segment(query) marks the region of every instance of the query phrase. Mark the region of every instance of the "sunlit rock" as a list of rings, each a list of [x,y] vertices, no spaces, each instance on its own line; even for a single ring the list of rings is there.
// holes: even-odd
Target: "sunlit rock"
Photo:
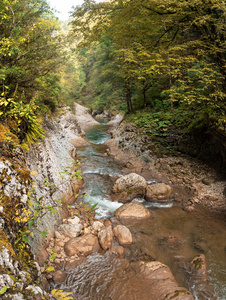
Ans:
[[[104,226],[104,224],[99,221],[94,221],[94,223],[92,225],[92,230],[97,231],[101,230]]]
[[[80,237],[76,237],[71,239],[65,244],[64,249],[65,252],[67,256],[72,256],[76,254],[86,256],[99,250],[100,248],[99,242],[97,237],[91,234],[87,234]]]
[[[125,246],[127,246],[131,244],[132,242],[132,235],[130,231],[126,226],[122,225],[117,225],[113,230],[114,234],[120,245]]]
[[[151,215],[150,211],[142,204],[138,202],[134,201],[133,202],[127,203],[118,208],[115,212],[115,216],[116,216],[122,219],[125,218],[144,219],[150,217]]]
[[[113,236],[114,238],[113,232],[111,226],[108,226],[100,230],[98,234],[99,242],[102,248],[105,250],[109,249],[112,245],[113,241]]]

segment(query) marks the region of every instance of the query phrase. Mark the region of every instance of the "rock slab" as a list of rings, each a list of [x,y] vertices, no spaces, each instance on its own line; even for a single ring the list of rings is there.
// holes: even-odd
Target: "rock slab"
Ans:
[[[179,287],[169,267],[157,261],[152,261],[154,262],[147,262],[149,263],[142,262],[139,263],[140,271],[142,275],[150,280],[150,286],[153,286],[153,289],[155,289],[158,296],[159,297],[155,299],[164,300],[168,300],[172,299],[179,300],[192,300],[194,299],[191,293],[186,289],[182,287]]]

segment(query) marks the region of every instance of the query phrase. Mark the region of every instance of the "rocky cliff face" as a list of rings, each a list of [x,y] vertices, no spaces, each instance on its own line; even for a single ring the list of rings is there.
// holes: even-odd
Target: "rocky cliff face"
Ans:
[[[34,188],[33,195],[36,199],[41,199],[47,205],[52,205],[51,201],[63,200],[69,202],[75,200],[74,195],[77,194],[81,180],[75,178],[71,179],[70,174],[66,172],[62,178],[62,172],[71,168],[76,156],[76,150],[70,141],[81,140],[80,135],[82,132],[74,115],[67,109],[63,109],[61,116],[54,120],[45,119],[44,126],[47,137],[39,143],[32,146],[28,152],[17,146],[17,140],[15,136],[10,137],[10,141],[15,140],[14,144],[4,144],[5,136],[3,136],[0,163],[0,271],[0,292],[2,299],[42,299],[51,299],[51,295],[46,294],[40,287],[40,270],[38,265],[34,259],[33,254],[37,254],[41,247],[41,242],[43,239],[38,233],[38,231],[32,230],[31,239],[31,248],[24,243],[29,233],[26,223],[29,219],[30,212],[27,206],[29,195],[29,189]],[[44,231],[53,232],[55,225],[59,224],[62,216],[62,205],[59,203],[58,214],[47,213],[42,219],[39,225],[39,230]],[[8,132],[6,127],[2,126],[3,134]],[[21,238],[21,231],[26,231],[26,235]],[[51,188],[47,187],[46,181]]]
[[[80,133],[82,132],[75,116],[70,111],[66,111],[56,120],[45,119],[44,126],[47,136],[45,140],[32,147],[25,157],[26,163],[31,173],[31,177],[36,186],[35,189],[35,196],[38,200],[41,196],[45,195],[45,201],[51,203],[52,200],[62,200],[63,199],[68,202],[73,201],[74,194],[78,193],[74,189],[77,183],[77,179],[70,180],[70,176],[64,173],[62,178],[62,173],[73,168],[74,161],[76,153],[76,148],[69,141],[81,140]],[[59,224],[61,217],[61,213],[56,215],[48,213],[42,220],[38,228],[43,231],[47,231],[50,233],[54,232],[55,225]],[[49,191],[43,183],[46,179],[47,178],[49,183],[58,188],[54,190],[53,198],[51,201],[49,195]],[[36,247],[34,247],[34,253],[36,253]]]

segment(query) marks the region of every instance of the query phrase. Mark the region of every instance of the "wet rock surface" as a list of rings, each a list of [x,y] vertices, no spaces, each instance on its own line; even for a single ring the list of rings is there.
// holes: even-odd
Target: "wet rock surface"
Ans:
[[[172,189],[170,186],[163,183],[158,183],[154,184],[148,185],[146,191],[145,198],[147,201],[164,200],[169,200],[169,199],[172,194]]]
[[[189,291],[182,287],[179,287],[174,277],[169,268],[165,265],[159,262],[150,262],[146,263],[144,262],[140,262],[139,265],[140,270],[141,274],[149,279],[150,279],[150,286],[153,286],[153,290],[155,290],[156,294],[156,299],[165,299],[190,300],[194,299],[192,295]]]
[[[142,219],[149,218],[151,215],[150,211],[142,204],[138,202],[134,201],[133,202],[127,203],[118,208],[115,212],[115,216],[119,217],[121,219],[127,219],[131,218],[136,219]]]

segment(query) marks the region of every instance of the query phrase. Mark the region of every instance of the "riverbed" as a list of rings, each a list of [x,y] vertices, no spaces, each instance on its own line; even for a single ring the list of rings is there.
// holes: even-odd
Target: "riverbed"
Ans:
[[[152,217],[147,221],[128,221],[123,223],[131,230],[133,237],[133,245],[128,248],[127,255],[130,260],[156,260],[168,265],[179,284],[189,289],[196,299],[226,299],[226,230],[225,221],[221,214],[216,214],[200,209],[199,211],[189,212],[182,209],[174,200],[165,204],[153,203],[146,202],[142,199],[137,199],[150,209]],[[67,280],[60,286],[64,291],[72,292],[74,299],[136,299],[143,300],[154,299],[144,282],[139,281],[131,267],[127,265],[126,261],[111,258],[107,255],[92,254],[89,259],[78,267],[68,272]],[[125,174],[125,166],[106,154],[107,146],[103,144],[109,137],[108,131],[109,127],[101,121],[101,125],[87,129],[85,137],[89,144],[77,148],[78,159],[81,161],[83,177],[85,182],[83,190],[80,197],[83,201],[93,204],[97,203],[96,218],[106,219],[111,218],[113,224],[118,222],[114,217],[114,211],[123,204],[111,201],[109,193],[116,178]],[[201,253],[205,254],[207,260],[208,276],[208,282],[202,282],[191,278],[188,267],[188,262],[195,256]],[[146,179],[149,183],[155,180],[150,174],[146,174]]]

